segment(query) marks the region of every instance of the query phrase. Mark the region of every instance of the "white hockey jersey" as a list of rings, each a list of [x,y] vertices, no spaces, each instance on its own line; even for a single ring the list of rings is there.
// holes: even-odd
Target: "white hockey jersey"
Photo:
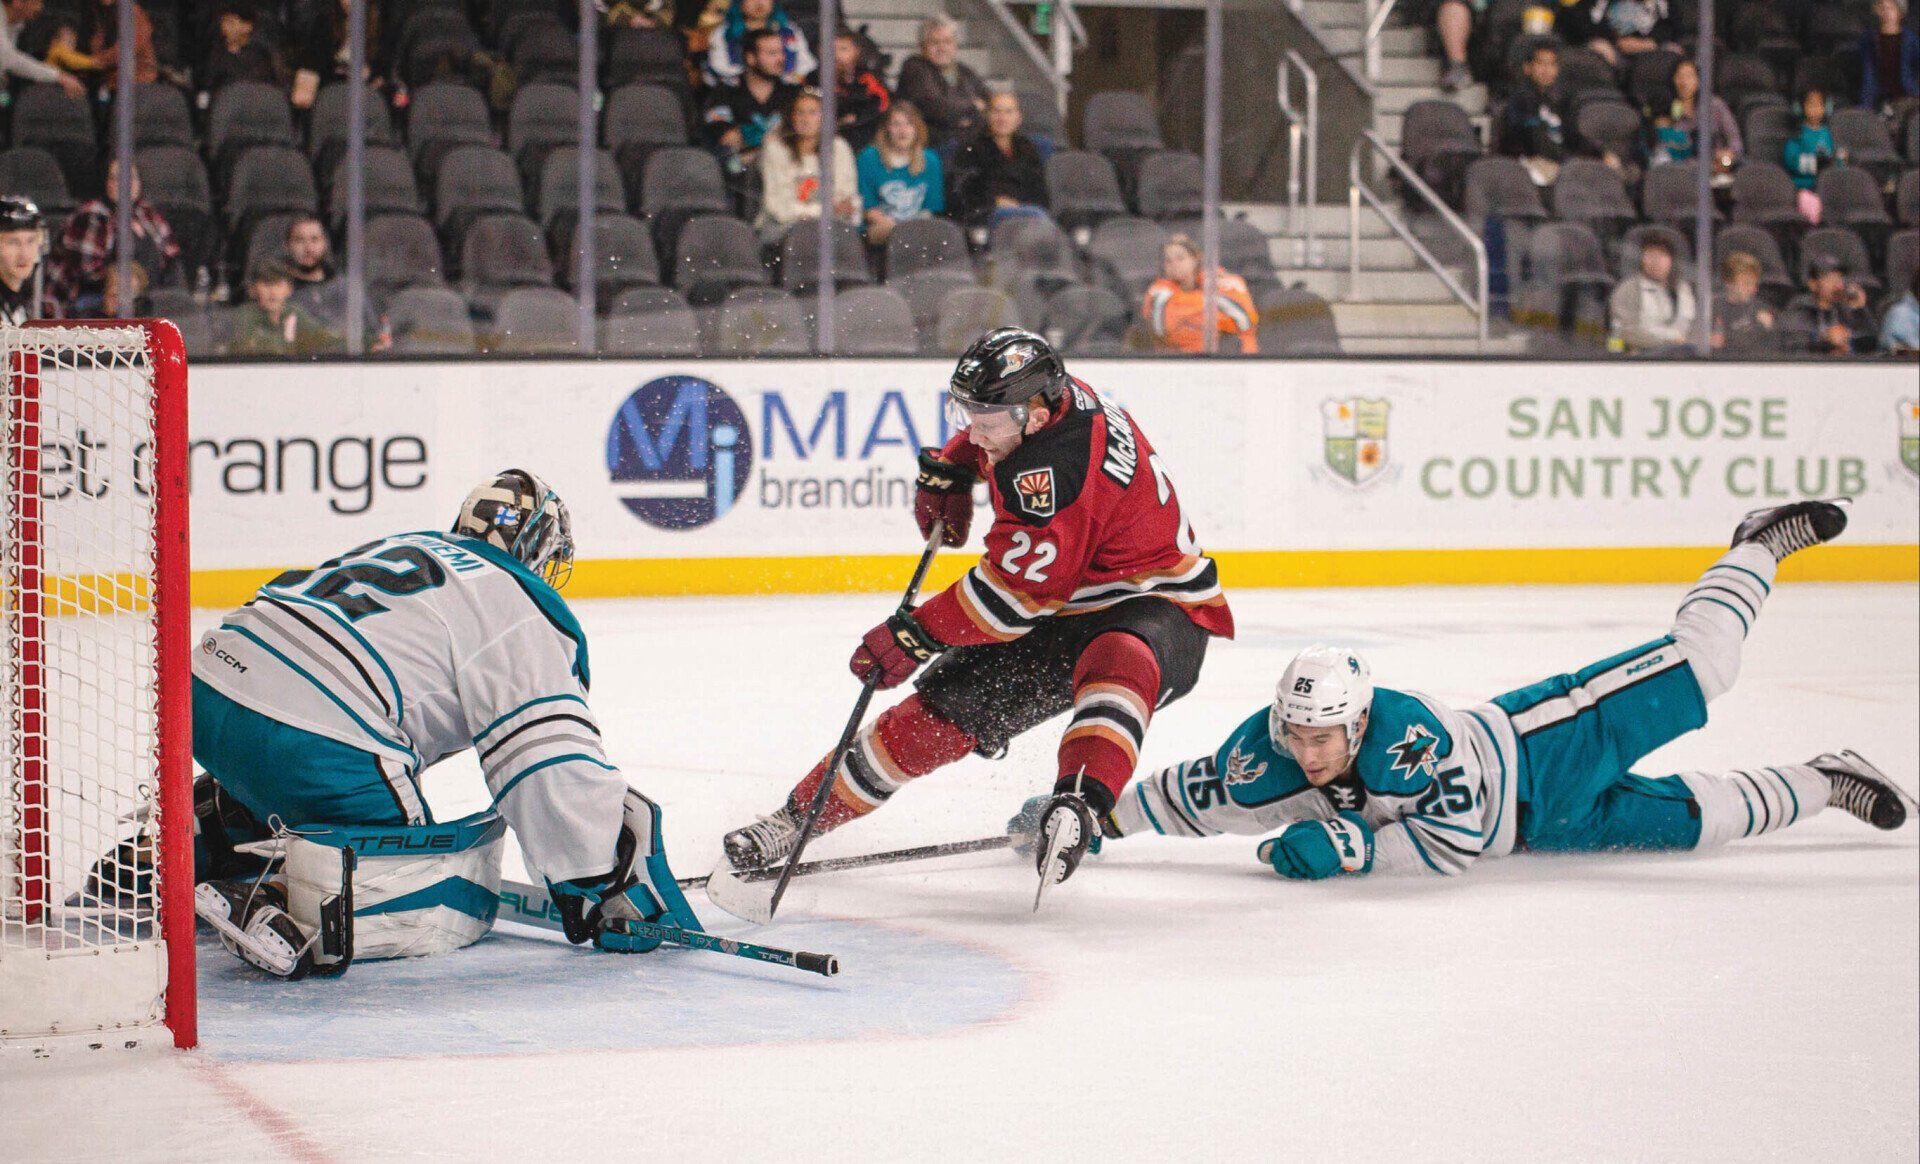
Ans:
[[[499,811],[518,835],[524,854],[537,873],[555,882],[605,873],[613,864],[627,782],[608,760],[586,697],[590,679],[586,638],[560,594],[511,557],[475,538],[422,531],[389,537],[358,547],[313,569],[282,573],[202,639],[192,665],[195,677],[232,700],[281,723],[374,753],[411,824],[429,820],[418,786],[420,772],[447,756],[474,747]]]

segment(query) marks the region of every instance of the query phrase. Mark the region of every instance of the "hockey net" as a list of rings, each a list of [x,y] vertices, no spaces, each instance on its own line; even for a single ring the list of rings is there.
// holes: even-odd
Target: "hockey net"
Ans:
[[[163,320],[93,325],[40,324],[0,329],[0,374],[5,376],[0,442],[0,673],[7,699],[0,749],[0,1048],[138,1044],[169,1031],[177,1046],[194,1044],[194,1014],[186,497],[185,359],[178,332]]]

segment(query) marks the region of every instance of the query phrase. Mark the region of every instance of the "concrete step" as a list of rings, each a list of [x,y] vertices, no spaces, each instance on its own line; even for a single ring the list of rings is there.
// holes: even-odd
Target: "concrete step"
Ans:
[[[1265,234],[1278,236],[1286,232],[1286,207],[1282,204],[1250,204],[1228,203],[1223,208],[1229,217],[1243,218]],[[1303,208],[1303,217],[1310,215],[1316,234],[1322,237],[1336,235],[1345,238],[1348,230],[1348,207],[1344,204],[1319,204]],[[1383,219],[1371,208],[1362,206],[1361,215],[1361,233],[1363,238],[1388,238],[1393,234]]]
[[[1428,30],[1416,28],[1388,28],[1381,37],[1383,57],[1417,57],[1431,54]],[[1320,29],[1321,37],[1327,50],[1337,54],[1358,52],[1361,48],[1365,29],[1357,26]]]
[[[884,49],[892,52],[895,46],[908,46],[911,51],[917,51],[920,27],[923,17],[895,16],[873,16],[848,14],[846,18],[847,23],[856,28],[865,26],[870,36]]]
[[[1348,0],[1309,0],[1304,5],[1304,15],[1307,22],[1318,30],[1349,27],[1364,28],[1367,18],[1366,5]]]
[[[1269,255],[1276,268],[1293,269],[1329,269],[1346,271],[1348,263],[1349,240],[1344,227],[1337,234],[1317,234],[1309,251],[1305,237],[1277,237],[1270,242]],[[1368,238],[1363,236],[1360,246],[1360,259],[1363,270],[1382,272],[1409,272],[1425,269],[1416,254],[1396,237]],[[1317,254],[1318,262],[1310,261]]]
[[[1375,117],[1387,113],[1403,113],[1418,101],[1437,99],[1449,100],[1460,106],[1471,115],[1480,116],[1488,111],[1488,94],[1484,86],[1476,84],[1451,95],[1447,94],[1436,85],[1427,84],[1397,85],[1382,84],[1375,91]]]
[[[1350,301],[1331,303],[1337,327],[1342,337],[1477,337],[1477,321],[1472,313],[1456,302],[1450,301],[1443,303],[1417,302]]]
[[[1441,64],[1438,58],[1430,55],[1383,57],[1381,83],[1385,85],[1424,85],[1437,86],[1442,72]]]

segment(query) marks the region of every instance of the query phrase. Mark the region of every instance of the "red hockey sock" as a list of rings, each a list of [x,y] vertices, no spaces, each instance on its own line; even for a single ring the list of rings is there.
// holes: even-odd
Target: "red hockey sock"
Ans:
[[[1161,671],[1152,649],[1142,639],[1125,632],[1109,632],[1096,637],[1082,652],[1074,670],[1074,712],[1059,747],[1059,788],[1071,789],[1084,772],[1083,790],[1100,811],[1107,811],[1131,778],[1156,701]],[[1101,806],[1101,789],[1108,794]]]
[[[975,746],[975,739],[928,707],[916,693],[861,730],[843,761],[816,830],[823,833],[878,808],[905,783],[966,756]],[[825,774],[830,755],[822,759],[788,797],[788,807],[804,816]]]

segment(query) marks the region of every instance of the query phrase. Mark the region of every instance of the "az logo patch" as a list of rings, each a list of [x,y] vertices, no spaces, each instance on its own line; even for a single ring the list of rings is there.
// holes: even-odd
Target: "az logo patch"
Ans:
[[[1049,518],[1055,514],[1055,480],[1053,470],[1050,466],[1019,473],[1013,481],[1018,502],[1024,512],[1039,518]]]

